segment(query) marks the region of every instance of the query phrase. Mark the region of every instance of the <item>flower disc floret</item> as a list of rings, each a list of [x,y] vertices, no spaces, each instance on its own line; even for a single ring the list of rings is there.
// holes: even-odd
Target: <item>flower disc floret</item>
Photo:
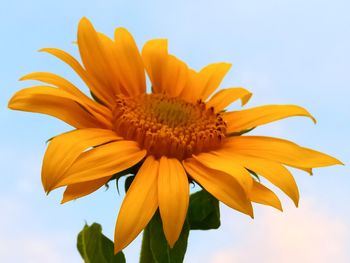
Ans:
[[[114,120],[114,127],[115,131],[126,139],[137,141],[142,148],[147,150],[149,154],[151,154],[159,158],[164,155],[168,157],[173,157],[181,160],[198,153],[215,149],[220,146],[225,136],[226,130],[226,125],[220,113],[215,113],[212,107],[207,108],[204,102],[200,101],[193,103],[187,102],[178,98],[171,98],[162,94],[143,94],[135,98],[120,96],[117,97],[115,108],[113,112]]]

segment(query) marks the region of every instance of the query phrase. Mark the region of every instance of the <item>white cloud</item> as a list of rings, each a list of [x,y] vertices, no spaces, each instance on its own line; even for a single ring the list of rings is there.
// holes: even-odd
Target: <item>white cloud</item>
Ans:
[[[235,262],[246,263],[252,262],[271,263],[280,263],[311,262],[323,263],[334,262],[341,263],[350,262],[350,258],[348,253],[346,244],[349,242],[349,230],[347,227],[347,222],[336,216],[330,211],[315,210],[317,204],[304,199],[301,207],[297,209],[287,208],[285,213],[277,213],[265,209],[262,214],[258,215],[252,224],[244,228],[247,232],[241,232],[237,233],[237,225],[230,219],[231,225],[230,230],[232,235],[241,237],[238,242],[226,244],[220,249],[213,253],[210,262],[221,263]]]

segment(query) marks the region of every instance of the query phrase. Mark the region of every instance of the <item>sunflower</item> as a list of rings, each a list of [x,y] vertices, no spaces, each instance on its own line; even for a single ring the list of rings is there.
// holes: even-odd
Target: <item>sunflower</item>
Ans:
[[[49,144],[43,160],[42,171],[42,184],[47,193],[59,187],[66,187],[62,202],[66,202],[92,193],[110,180],[132,168],[138,167],[137,173],[122,203],[116,223],[115,236],[115,252],[119,251],[128,245],[145,227],[158,209],[162,220],[164,233],[169,245],[173,247],[179,236],[186,216],[189,203],[189,182],[195,182],[229,207],[253,217],[252,201],[282,210],[280,201],[274,192],[255,179],[255,175],[262,176],[279,188],[297,204],[299,200],[298,188],[292,175],[285,166],[297,168],[312,173],[312,168],[340,164],[338,160],[330,156],[298,145],[286,140],[269,137],[242,135],[252,128],[291,116],[305,116],[315,120],[304,108],[293,105],[268,105],[237,111],[225,111],[226,107],[239,99],[244,106],[253,94],[243,88],[223,88],[211,97],[232,65],[225,63],[210,64],[198,72],[190,68],[182,61],[168,53],[167,40],[162,39],[150,40],[144,46],[140,54],[133,38],[125,28],[116,28],[114,40],[96,31],[87,19],[83,17],[78,26],[77,41],[82,64],[66,52],[52,48],[42,49],[68,64],[86,84],[92,94],[90,98],[63,77],[47,72],[37,72],[24,76],[21,80],[35,80],[48,84],[24,89],[16,93],[9,102],[10,109],[48,114],[62,120],[76,129],[54,137]],[[152,84],[152,93],[146,93],[145,70]]]

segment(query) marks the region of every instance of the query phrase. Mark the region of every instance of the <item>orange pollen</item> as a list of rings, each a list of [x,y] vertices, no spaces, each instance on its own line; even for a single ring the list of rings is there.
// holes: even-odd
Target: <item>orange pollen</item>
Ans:
[[[194,154],[216,149],[220,147],[225,136],[226,132],[226,125],[220,113],[215,113],[212,107],[207,109],[205,103],[201,101],[194,103],[186,102],[178,98],[170,98],[165,95],[157,94],[143,94],[137,97],[132,97],[117,96],[115,108],[113,112],[114,124],[114,129],[118,135],[122,136],[128,140],[133,140],[138,142],[141,148],[146,149],[149,154],[153,155],[157,158],[164,156],[176,158],[182,160]]]

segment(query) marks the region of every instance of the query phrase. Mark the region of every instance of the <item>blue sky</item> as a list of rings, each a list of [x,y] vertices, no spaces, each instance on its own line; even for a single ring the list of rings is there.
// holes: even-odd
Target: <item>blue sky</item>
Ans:
[[[233,67],[221,87],[242,86],[252,91],[254,95],[247,107],[272,103],[291,103],[306,107],[318,120],[317,126],[307,119],[293,118],[256,129],[253,133],[287,138],[305,146],[329,153],[348,163],[350,154],[349,140],[350,94],[350,2],[345,0],[323,1],[252,0],[186,1],[97,1],[29,1],[16,0],[2,4],[0,11],[0,59],[0,118],[1,122],[0,177],[0,262],[79,262],[79,256],[75,248],[75,238],[85,221],[102,223],[106,236],[112,237],[119,206],[123,196],[118,196],[113,188],[107,191],[103,189],[88,197],[63,205],[59,205],[62,191],[58,190],[46,196],[40,184],[40,170],[47,139],[70,129],[68,125],[48,116],[7,110],[7,102],[14,92],[33,83],[22,83],[17,80],[24,74],[35,71],[50,71],[62,75],[83,88],[83,84],[69,68],[49,55],[35,52],[42,47],[59,47],[77,56],[76,46],[71,43],[75,40],[77,24],[80,18],[86,16],[92,21],[97,29],[111,36],[115,27],[125,26],[134,36],[140,48],[146,40],[153,38],[169,38],[169,50],[184,60],[192,67],[198,69],[211,62],[223,61],[233,63]],[[296,209],[280,192],[284,205],[284,214],[270,208],[257,206],[254,221],[222,205],[222,228],[218,231],[192,232],[189,242],[189,250],[185,262],[318,262],[350,262],[350,253],[345,247],[350,241],[349,172],[348,166],[316,169],[313,177],[294,171],[301,194],[300,208]],[[125,250],[129,262],[137,262],[140,238]]]

